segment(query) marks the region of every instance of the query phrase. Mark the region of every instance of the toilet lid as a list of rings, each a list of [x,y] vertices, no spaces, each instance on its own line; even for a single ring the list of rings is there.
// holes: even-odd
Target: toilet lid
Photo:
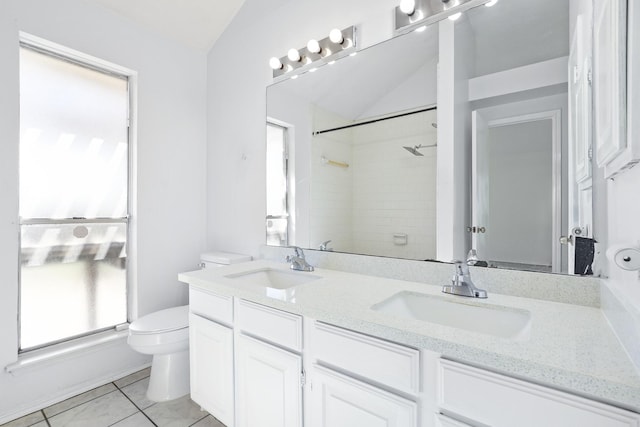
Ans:
[[[188,327],[188,305],[161,310],[144,316],[136,320],[130,324],[129,329],[132,332],[141,334],[162,332],[181,329]]]

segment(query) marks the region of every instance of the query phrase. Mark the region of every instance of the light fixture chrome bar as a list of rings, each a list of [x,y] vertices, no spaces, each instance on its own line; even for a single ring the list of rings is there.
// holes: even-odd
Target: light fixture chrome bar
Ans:
[[[395,9],[395,34],[398,35],[410,32],[422,26],[435,23],[457,13],[465,11],[488,3],[493,0],[415,0],[415,8],[413,13],[409,15],[401,10],[399,5]]]
[[[280,58],[281,67],[273,70],[273,78],[279,80],[303,73],[312,69],[348,55],[356,51],[358,44],[358,34],[355,26],[351,26],[340,31],[344,40],[340,43],[333,42],[329,36],[317,41],[320,48],[320,52],[316,53],[310,51],[306,46],[297,50],[301,59],[297,61],[291,60],[287,55]]]

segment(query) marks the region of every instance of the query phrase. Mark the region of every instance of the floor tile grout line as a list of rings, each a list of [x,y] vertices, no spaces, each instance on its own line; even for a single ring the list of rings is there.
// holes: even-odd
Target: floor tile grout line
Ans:
[[[196,421],[188,426],[188,427],[192,427],[196,424],[208,417],[210,414],[207,412],[208,413],[201,418]]]
[[[41,409],[40,411],[47,426],[50,427],[51,427],[51,426],[45,413],[44,414],[44,409]]]
[[[142,413],[142,411],[138,410],[138,411],[128,416],[117,421],[113,423],[106,427],[111,427],[119,423],[136,415],[139,413]],[[153,425],[157,427],[157,425],[153,423],[153,421],[149,420],[151,421]]]
[[[146,414],[144,410],[137,405],[123,390],[114,383],[114,385],[118,391],[123,394],[125,398],[129,400],[134,406],[140,412],[155,426],[157,427],[157,424]],[[149,377],[145,377],[141,379],[130,384],[127,384],[127,386],[135,383]],[[155,404],[150,406],[150,407],[155,405]]]
[[[63,402],[72,399],[85,393],[87,393],[110,384],[108,383],[89,390],[88,391],[69,398],[55,404],[49,406],[41,410],[46,420],[48,425],[50,426],[49,419],[62,414],[80,406],[93,401],[117,390],[119,390],[116,385],[116,390],[112,390],[104,393],[100,395],[94,397],[86,401],[79,403],[49,417],[46,415],[45,410]]]

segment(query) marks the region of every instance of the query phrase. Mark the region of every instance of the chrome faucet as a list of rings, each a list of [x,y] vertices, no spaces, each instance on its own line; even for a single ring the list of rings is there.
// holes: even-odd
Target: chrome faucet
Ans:
[[[476,288],[471,279],[469,270],[466,263],[459,261],[455,261],[455,273],[452,279],[451,285],[443,285],[442,292],[455,295],[479,298],[487,298],[487,294],[486,290]]]
[[[293,270],[310,272],[314,271],[314,267],[308,264],[305,257],[303,250],[298,247],[294,246],[290,248],[294,250],[295,255],[289,255],[285,258],[290,264],[290,268]]]

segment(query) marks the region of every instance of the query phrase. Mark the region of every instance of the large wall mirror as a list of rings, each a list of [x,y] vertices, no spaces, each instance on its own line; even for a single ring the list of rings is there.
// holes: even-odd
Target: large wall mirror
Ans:
[[[468,10],[454,25],[454,33],[444,31],[439,23],[394,38],[292,79],[285,80],[267,87],[268,157],[268,207],[266,226],[267,244],[420,260],[452,261],[438,252],[439,221],[435,212],[443,194],[437,179],[439,169],[450,167],[440,150],[451,142],[442,128],[447,123],[462,123],[467,130],[463,148],[467,158],[463,178],[463,193],[466,224],[453,232],[463,235],[465,253],[473,247],[490,266],[565,273],[573,271],[573,248],[560,242],[567,242],[570,232],[585,238],[593,235],[589,150],[591,137],[591,89],[587,80],[590,67],[592,14],[590,1],[550,0],[511,0]],[[459,74],[463,75],[464,104],[454,112],[457,120],[446,120],[438,109],[438,92],[447,79],[460,83]],[[440,52],[442,37],[456,36],[455,46],[464,46],[465,70],[447,75],[438,72],[438,64],[448,52]]]

